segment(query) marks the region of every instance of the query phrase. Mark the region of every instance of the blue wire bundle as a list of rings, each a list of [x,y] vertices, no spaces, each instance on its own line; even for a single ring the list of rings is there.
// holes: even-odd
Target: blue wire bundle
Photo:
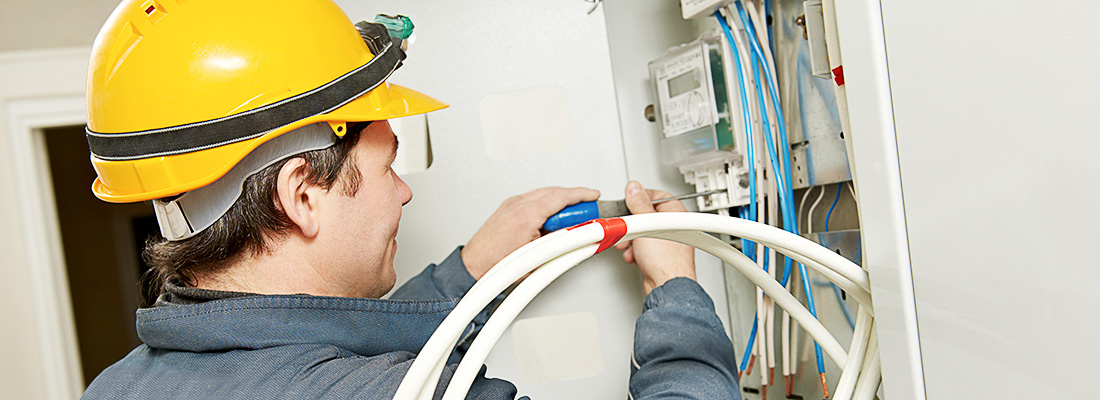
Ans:
[[[757,82],[765,81],[760,72],[760,66],[764,67],[764,74],[776,115],[780,143],[788,143],[776,82],[757,39],[755,31],[742,6],[738,1],[735,5],[749,38],[753,71]],[[790,185],[791,179],[790,165],[787,163],[781,167],[770,127],[766,110],[762,110],[763,125],[766,131],[765,138],[773,169],[780,172],[775,174],[778,185],[784,229],[792,233],[798,233],[793,203],[793,190]],[[750,120],[747,109],[746,82],[731,29],[719,12],[714,13],[734,53],[741,97],[746,124],[746,132],[751,142]],[[799,263],[799,272],[803,279],[803,285],[806,293],[809,311],[816,317],[816,310],[812,289],[805,266]],[[741,371],[745,370],[758,327],[758,318],[754,317],[753,329],[740,367]],[[786,287],[792,270],[792,259],[785,257],[785,268],[781,284]],[[820,347],[815,341],[815,350],[819,373],[825,371]],[[766,104],[762,90],[758,84],[756,92],[757,101],[762,105]],[[789,158],[789,147],[783,146],[779,149],[783,157]],[[753,147],[750,143],[749,147],[750,157],[749,164],[752,169],[755,160],[752,155]],[[755,211],[755,203],[750,207],[750,214]],[[755,182],[751,190],[755,192]],[[751,199],[755,202],[755,195]]]

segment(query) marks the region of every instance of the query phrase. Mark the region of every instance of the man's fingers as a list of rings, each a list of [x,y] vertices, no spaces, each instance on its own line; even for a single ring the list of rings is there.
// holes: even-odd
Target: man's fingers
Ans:
[[[626,187],[626,205],[632,214],[638,214],[651,213],[656,211],[651,203],[651,199],[648,192],[636,181],[630,181]]]
[[[686,212],[687,210],[681,201],[677,200],[673,201],[668,201],[654,205],[657,212]],[[670,193],[658,190],[647,190],[649,196],[654,200],[664,199],[674,197]]]
[[[652,200],[656,200],[673,197],[670,193],[660,190],[648,189],[647,192],[651,199]]]
[[[528,193],[533,204],[537,205],[540,216],[543,214],[548,217],[568,206],[582,202],[598,200],[600,193],[598,190],[580,187],[571,188],[551,187],[536,190]]]
[[[597,200],[600,196],[600,192],[598,190],[581,187],[577,187],[573,188],[564,189],[566,198],[567,205],[575,204],[581,202]]]

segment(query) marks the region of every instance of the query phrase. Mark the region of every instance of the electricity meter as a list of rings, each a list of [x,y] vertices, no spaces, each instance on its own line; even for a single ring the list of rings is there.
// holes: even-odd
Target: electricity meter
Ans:
[[[722,41],[715,31],[694,41],[668,50],[664,56],[649,63],[650,75],[656,89],[657,121],[660,127],[662,160],[663,164],[679,166],[713,156],[713,152],[733,152],[736,146],[731,123],[730,107],[724,74]]]
[[[661,159],[663,164],[677,167],[684,176],[686,182],[695,186],[697,192],[723,190],[723,193],[697,198],[699,211],[712,211],[746,204],[750,201],[749,179],[746,168],[743,140],[744,132],[735,133],[735,126],[741,126],[740,114],[730,112],[735,109],[740,110],[740,103],[732,104],[727,87],[727,71],[735,71],[731,65],[727,65],[724,58],[732,56],[720,31],[712,30],[694,41],[670,49],[661,57],[648,64],[657,99],[655,106],[656,117],[660,130]]]

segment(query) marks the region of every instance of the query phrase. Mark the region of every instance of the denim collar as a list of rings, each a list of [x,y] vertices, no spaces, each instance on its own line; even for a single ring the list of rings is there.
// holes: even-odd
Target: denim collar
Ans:
[[[305,295],[254,295],[187,305],[167,305],[137,310],[137,332],[140,339],[150,347],[158,349],[197,352],[211,352],[241,349],[262,349],[278,346],[302,344],[323,344],[336,346],[364,356],[371,356],[394,351],[419,352],[435,329],[457,304],[458,299],[424,300],[390,300],[359,298],[325,297]]]

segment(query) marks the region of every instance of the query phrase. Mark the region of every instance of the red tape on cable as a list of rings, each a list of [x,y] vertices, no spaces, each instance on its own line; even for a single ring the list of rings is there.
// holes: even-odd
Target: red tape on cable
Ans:
[[[837,86],[843,86],[844,84],[843,66],[841,65],[831,70],[833,71],[834,77],[835,82]]]
[[[623,238],[627,232],[627,224],[620,218],[605,218],[592,220],[579,224],[567,229],[571,230],[595,222],[600,224],[604,231],[604,236],[595,254],[598,254],[607,249],[613,246]]]

